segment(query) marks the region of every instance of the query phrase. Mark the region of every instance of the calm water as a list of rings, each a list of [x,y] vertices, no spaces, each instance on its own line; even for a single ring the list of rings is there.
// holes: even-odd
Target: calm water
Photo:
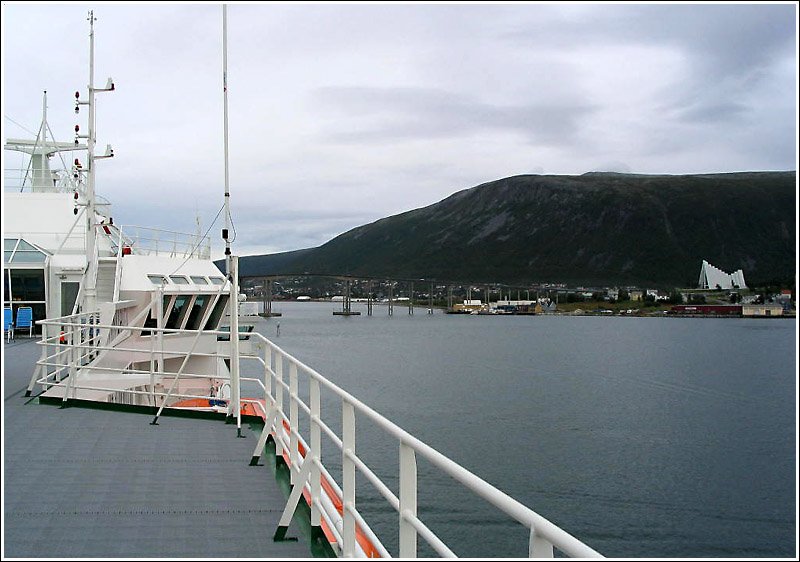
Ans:
[[[399,306],[391,318],[378,306],[373,317],[334,317],[332,303],[281,303],[275,308],[285,316],[256,322],[259,331],[397,424],[609,557],[793,557],[796,552],[796,323],[785,320],[473,316],[416,313],[411,317]],[[527,533],[488,504],[461,492],[457,484],[419,459],[421,518],[461,556],[527,556]],[[397,493],[397,442],[382,440],[377,430],[359,417],[357,452]],[[360,479],[357,501],[359,508],[393,554],[397,555],[396,515]],[[338,404],[325,399],[323,418],[339,433]],[[331,443],[324,443],[326,464],[338,481],[341,467]]]

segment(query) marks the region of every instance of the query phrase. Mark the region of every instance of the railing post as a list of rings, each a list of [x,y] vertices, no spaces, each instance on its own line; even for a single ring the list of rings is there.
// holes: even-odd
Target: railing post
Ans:
[[[156,334],[150,329],[149,371],[150,393],[150,398],[151,406],[156,407],[155,388],[155,356]],[[151,311],[155,311],[155,300],[159,294],[155,293],[151,299]]]
[[[351,510],[355,510],[356,494],[356,485],[355,462],[350,458],[356,454],[355,425],[355,414],[353,405],[343,399],[342,406],[342,449],[343,515],[343,557],[350,558],[355,556],[356,523],[355,518]]]
[[[56,366],[54,368],[54,378],[57,383],[60,383],[63,377],[62,375],[63,371],[60,364],[62,360],[62,336],[65,334],[63,326],[59,325],[58,327],[54,326],[55,331],[58,335],[55,346],[55,352],[54,354]]]
[[[265,401],[265,406],[272,405],[274,400],[272,390],[272,378],[270,373],[273,367],[273,359],[274,353],[271,347],[265,344],[264,357],[264,364],[265,362],[264,375]]]
[[[290,434],[290,463],[291,483],[293,486],[297,484],[296,480],[299,470],[299,447],[298,432],[299,428],[298,419],[298,395],[297,366],[295,362],[290,362],[289,371],[290,380],[289,384]],[[303,485],[303,483],[298,484]]]
[[[156,292],[156,320],[158,352],[157,361],[157,373],[164,373],[164,320],[164,296],[163,285],[161,285]]]
[[[320,421],[321,417],[320,396],[320,387],[319,382],[314,377],[310,377],[310,386],[309,390],[310,404],[310,451],[307,452],[305,462],[312,462],[311,471],[311,523],[312,527],[320,527],[320,498],[321,486],[320,477],[321,447],[321,434]]]
[[[231,256],[230,267],[231,267],[230,276],[231,290],[229,302],[231,320],[230,323],[230,363],[231,391],[233,408],[232,413],[229,408],[229,414],[234,415],[237,426],[237,436],[241,436],[241,399],[239,341],[239,324],[238,320],[239,308],[238,256]]]
[[[77,369],[76,364],[77,360],[76,355],[75,336],[77,328],[74,324],[78,324],[78,318],[71,318],[70,326],[69,339],[69,352],[68,350],[69,361],[68,380],[64,390],[64,395],[62,401],[62,406],[67,402],[70,389],[74,386],[75,378],[77,374]]]
[[[417,517],[417,470],[415,450],[401,441],[399,452],[399,552],[401,558],[417,558],[417,531],[407,517],[412,516]]]
[[[282,434],[283,430],[283,399],[284,395],[283,378],[283,368],[284,358],[283,354],[278,352],[276,355],[275,369],[276,381],[275,390],[276,408],[279,414],[276,420],[276,437],[275,441],[277,458],[282,458],[284,448],[283,439],[279,438]]]
[[[535,531],[535,527],[532,523],[530,527],[529,550],[529,558],[554,558],[553,544],[541,537],[537,536]]]
[[[46,378],[49,374],[49,368],[43,363],[47,362],[47,352],[49,348],[47,337],[47,324],[42,324],[42,346],[42,351],[40,355],[40,362],[34,369],[25,394],[26,398],[31,395],[37,379],[42,373]],[[47,388],[45,385],[45,391]]]

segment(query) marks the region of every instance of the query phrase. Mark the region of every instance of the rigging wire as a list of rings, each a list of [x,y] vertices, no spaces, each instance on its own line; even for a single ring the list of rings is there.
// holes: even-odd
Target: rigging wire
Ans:
[[[39,133],[35,133],[19,123],[7,115],[4,114],[4,118],[8,120],[22,129],[28,133],[35,136]]]
[[[216,214],[210,225],[203,236],[199,239],[197,243],[191,250],[188,255],[180,265],[171,273],[168,275],[172,275],[182,268],[185,263],[194,255],[195,250],[199,247],[202,242],[209,234],[211,230],[214,226],[217,220],[225,207],[223,203],[223,205]]]

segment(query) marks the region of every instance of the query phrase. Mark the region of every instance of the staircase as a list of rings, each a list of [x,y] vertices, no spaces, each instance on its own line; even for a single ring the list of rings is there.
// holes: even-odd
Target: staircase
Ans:
[[[117,258],[100,258],[98,265],[96,288],[96,297],[98,303],[105,302],[113,302],[114,298],[114,290],[116,275]]]

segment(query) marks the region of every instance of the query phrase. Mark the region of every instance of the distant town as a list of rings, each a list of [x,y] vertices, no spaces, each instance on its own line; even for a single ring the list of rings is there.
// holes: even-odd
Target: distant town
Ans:
[[[796,297],[794,289],[771,285],[747,287],[741,270],[728,275],[703,260],[698,287],[666,290],[634,286],[616,287],[587,287],[545,283],[524,287],[501,284],[444,283],[424,280],[383,280],[328,276],[258,277],[243,278],[242,287],[247,299],[242,305],[242,314],[273,316],[272,303],[282,301],[328,301],[342,305],[339,314],[362,314],[353,303],[362,304],[368,314],[377,313],[382,305],[389,314],[402,313],[404,309],[413,314],[415,307],[452,314],[492,314],[529,315],[544,314],[666,316],[681,317],[727,317],[794,318],[796,314]]]

